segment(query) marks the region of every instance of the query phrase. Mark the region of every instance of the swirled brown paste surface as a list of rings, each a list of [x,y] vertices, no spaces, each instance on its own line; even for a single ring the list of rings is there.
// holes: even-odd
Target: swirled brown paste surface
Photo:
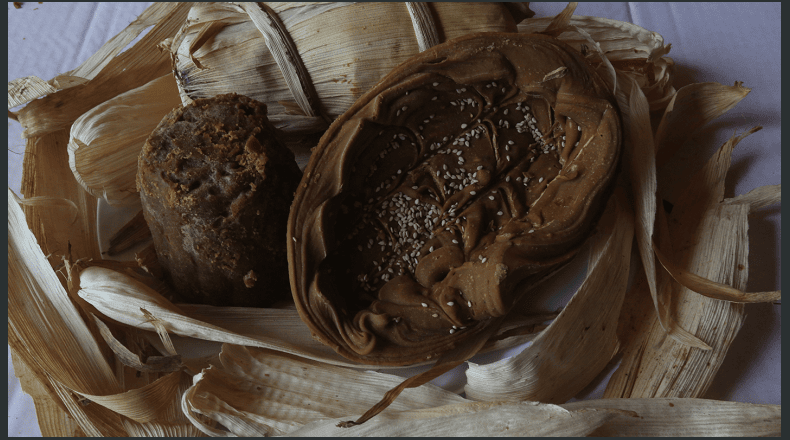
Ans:
[[[299,312],[317,338],[351,360],[380,365],[405,365],[433,359],[485,328],[494,318],[506,314],[525,289],[515,286],[533,283],[569,260],[576,253],[600,214],[617,167],[621,141],[619,115],[610,92],[579,53],[553,39],[541,35],[476,34],[451,41],[419,54],[394,70],[332,125],[315,150],[296,195],[289,221],[289,254],[292,288]]]

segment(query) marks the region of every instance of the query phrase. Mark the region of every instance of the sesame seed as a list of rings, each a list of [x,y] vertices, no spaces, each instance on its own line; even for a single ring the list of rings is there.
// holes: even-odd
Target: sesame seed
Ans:
[[[484,256],[481,260],[482,263],[485,263],[487,260],[486,256],[485,258]]]
[[[429,306],[425,303],[421,303],[422,307],[427,307]]]
[[[434,87],[439,85],[439,83],[438,82],[434,82],[433,85]]]
[[[476,192],[475,191],[470,191],[470,195],[474,195],[472,196],[476,195]]]
[[[465,124],[461,124],[461,129],[465,129],[467,126],[467,124],[463,123]]]
[[[453,334],[455,331],[455,329],[450,329],[449,332],[451,334]]]
[[[527,232],[529,233],[533,233],[534,231],[534,229],[532,229]]]
[[[467,304],[470,309],[472,306],[472,305],[471,301],[468,301]]]
[[[490,195],[489,198],[491,200],[495,200],[495,197],[492,195]]]
[[[540,179],[539,177],[538,183],[541,183],[544,179],[542,176]]]
[[[458,244],[458,242],[455,238],[454,240],[453,238],[452,243],[457,244]]]
[[[451,301],[446,303],[448,304],[446,305],[450,306],[454,306],[454,302]]]
[[[499,216],[503,215],[503,212],[502,211],[498,211],[497,214]]]
[[[438,318],[439,315],[437,314],[432,314],[431,316],[435,318]]]

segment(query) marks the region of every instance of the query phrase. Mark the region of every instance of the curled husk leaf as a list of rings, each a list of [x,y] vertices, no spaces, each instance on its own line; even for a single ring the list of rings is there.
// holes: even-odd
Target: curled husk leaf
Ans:
[[[664,45],[663,37],[659,34],[630,23],[604,18],[573,15],[567,22],[567,27],[558,29],[555,37],[590,57],[590,61],[601,66],[602,76],[607,77],[608,62],[617,71],[635,80],[648,100],[650,111],[663,110],[675,94],[675,90],[672,84],[674,61],[666,55],[672,45]],[[519,32],[528,33],[545,32],[556,18],[550,17],[528,19],[518,25]],[[600,50],[606,59],[597,56],[592,52]],[[591,44],[597,44],[597,48],[590,48]]]
[[[69,164],[76,179],[90,194],[97,198],[103,198],[111,205],[122,205],[139,204],[139,196],[135,183],[137,171],[137,159],[147,138],[165,115],[180,105],[180,101],[175,81],[170,73],[131,91],[122,94],[99,105],[79,117],[71,127],[68,149]]]

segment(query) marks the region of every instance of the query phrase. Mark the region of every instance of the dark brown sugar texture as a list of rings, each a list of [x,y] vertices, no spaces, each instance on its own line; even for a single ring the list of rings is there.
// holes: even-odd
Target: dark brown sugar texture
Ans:
[[[511,34],[475,34],[428,49],[395,69],[333,124],[314,151],[296,195],[288,226],[291,280],[298,311],[317,338],[351,360],[380,365],[406,365],[434,359],[483,330],[510,309],[528,287],[570,260],[590,233],[610,193],[621,150],[621,124],[615,101],[605,84],[578,52],[547,36]]]
[[[137,184],[141,197],[144,215],[152,234],[158,258],[172,286],[186,301],[221,306],[261,307],[282,299],[288,299],[290,291],[287,271],[286,226],[290,205],[301,175],[292,152],[278,141],[276,130],[267,119],[267,108],[264,104],[243,96],[231,94],[196,100],[190,105],[175,110],[165,117],[148,139],[139,157]]]

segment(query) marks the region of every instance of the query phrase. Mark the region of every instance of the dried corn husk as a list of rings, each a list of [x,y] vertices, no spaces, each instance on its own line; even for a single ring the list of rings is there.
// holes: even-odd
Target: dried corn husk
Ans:
[[[730,110],[739,102],[748,95],[751,89],[742,86],[742,82],[737,82],[732,86],[726,86],[716,83],[700,83],[688,85],[680,89],[672,98],[667,107],[656,132],[656,158],[657,166],[662,167],[685,142],[695,130]]]
[[[41,382],[50,385],[85,432],[108,435],[119,435],[118,423],[122,414],[138,424],[164,420],[160,408],[176,400],[175,389],[162,384],[179,378],[182,373],[177,372],[137,389],[124,390],[92,332],[70,299],[67,291],[57,278],[37,244],[35,238],[25,223],[22,211],[9,190],[9,331],[14,337],[9,339],[14,345],[28,347],[33,354],[27,359],[48,373],[38,376]],[[104,427],[92,423],[88,413],[99,417],[103,414],[112,421]],[[98,404],[81,408],[74,393]]]
[[[362,368],[366,366],[350,362],[314,339],[294,308],[278,309],[257,309],[218,307],[194,305],[176,306],[142,282],[126,274],[102,267],[92,266],[79,272],[80,284],[79,296],[101,313],[119,323],[149,331],[156,329],[148,313],[164,324],[167,331],[177,335],[197,339],[271,349],[334,365]],[[531,335],[518,335],[505,338],[488,347],[486,351],[512,347],[531,339]],[[535,325],[534,318],[513,316],[507,326],[500,328],[500,334],[518,328]]]
[[[306,133],[324,130],[330,121],[345,111],[359,97],[394,67],[420,51],[422,46],[478,31],[516,32],[516,25],[508,7],[495,3],[435,3],[406,5],[402,3],[273,3],[262,6],[247,3],[237,4],[210,3],[194,6],[185,25],[170,45],[183,103],[188,103],[191,99],[231,92],[239,93],[266,103],[272,123],[289,133]],[[413,26],[410,12],[418,12]]]
[[[660,294],[657,280],[655,259],[651,245],[653,237],[657,208],[657,179],[654,144],[646,98],[633,79],[621,73],[621,82],[623,86],[616,94],[623,117],[626,136],[625,161],[633,193],[636,220],[635,227],[636,232],[635,237],[653,304],[658,313],[658,321],[668,336],[683,344],[705,350],[710,349],[708,345],[678,325],[670,314],[668,305]]]
[[[477,365],[470,362],[467,372],[466,396],[472,399],[489,401],[510,400],[529,400],[552,403],[562,403],[576,395],[598,375],[616,353],[618,346],[616,330],[620,307],[627,287],[633,231],[633,217],[624,204],[624,196],[621,188],[610,202],[599,224],[600,230],[593,240],[588,277],[558,317],[534,341],[531,345],[516,356],[488,365]]]
[[[500,435],[523,436],[556,435],[650,436],[667,435],[776,435],[781,429],[781,411],[779,405],[755,405],[694,399],[605,399],[556,405],[533,402],[473,402],[432,386],[408,390],[389,408],[365,424],[348,428],[336,427],[339,422],[364,410],[381,392],[399,381],[398,377],[379,373],[354,371],[341,367],[329,367],[267,350],[224,344],[220,363],[204,371],[185,395],[183,406],[189,416],[203,415],[219,423],[224,429],[197,423],[206,434],[214,436],[288,435],[297,436],[481,436]]]
[[[220,357],[220,363],[205,370],[195,379],[195,385],[185,394],[184,405],[187,414],[197,412],[217,421],[237,435],[279,435],[286,434],[314,420],[361,414],[380,399],[382,394],[402,381],[401,377],[370,371],[361,371],[318,363],[267,350],[224,344]],[[407,390],[384,413],[401,410],[430,408],[465,401],[460,396],[431,385]],[[205,429],[206,434],[216,434],[214,430]]]
[[[606,397],[698,397],[706,391],[744,319],[743,305],[706,297],[667,280],[666,285],[677,322],[701,339],[713,349],[706,351],[695,349],[665,338],[653,314],[636,326],[636,337],[627,338],[623,362],[607,385]],[[731,150],[752,130],[725,143],[704,168],[691,179],[663,229],[659,246],[667,261],[676,261],[677,267],[716,283],[734,286],[737,291],[743,291],[746,283],[748,260],[748,204],[721,204],[725,174],[729,167]],[[674,368],[678,364],[685,365],[682,369]],[[712,254],[720,258],[710,259]]]
[[[584,53],[599,49],[606,58],[598,61],[590,57],[591,62],[600,62],[602,66],[600,70],[604,78],[608,78],[610,74],[607,64],[611,63],[615,70],[635,80],[648,100],[650,111],[664,109],[675,94],[675,90],[672,84],[674,61],[666,55],[672,45],[665,45],[662,36],[630,23],[603,18],[573,15],[565,26],[559,26],[556,32],[561,32],[555,37]],[[545,32],[553,21],[552,17],[528,19],[518,25],[518,31],[528,33]]]
[[[69,165],[76,179],[93,197],[105,199],[110,205],[129,205],[140,204],[135,182],[137,171],[137,159],[147,138],[166,114],[181,104],[173,74],[166,74],[142,86],[119,95],[95,107],[78,118],[71,127],[68,149]]]

